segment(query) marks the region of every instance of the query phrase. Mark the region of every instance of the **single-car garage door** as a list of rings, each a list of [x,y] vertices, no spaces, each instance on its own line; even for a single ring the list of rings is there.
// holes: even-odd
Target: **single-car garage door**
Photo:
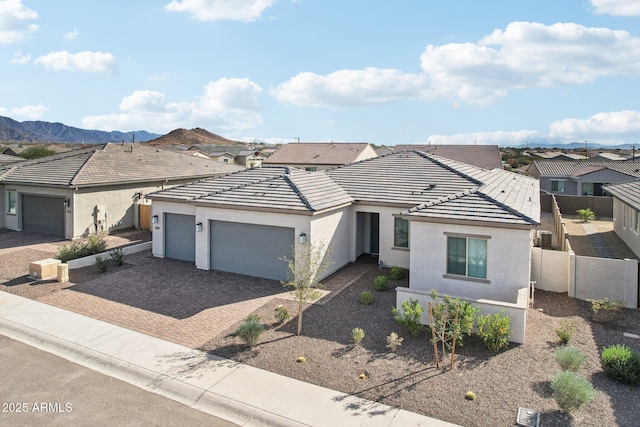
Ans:
[[[65,236],[65,215],[64,198],[30,195],[23,194],[21,211],[22,219],[22,230],[42,233],[60,236]]]
[[[165,213],[164,235],[165,241],[165,257],[169,258],[195,262],[195,216],[169,213]]]
[[[295,232],[293,228],[280,227],[220,221],[210,221],[210,260],[212,269],[278,280],[286,280],[287,263],[280,258],[286,257],[291,258]]]

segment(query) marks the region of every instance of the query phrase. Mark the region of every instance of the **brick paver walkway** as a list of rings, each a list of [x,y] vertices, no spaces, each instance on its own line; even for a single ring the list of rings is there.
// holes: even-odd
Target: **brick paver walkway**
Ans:
[[[199,270],[191,263],[176,260],[152,258],[148,251],[127,261],[138,265],[104,275],[90,281],[41,297],[39,301],[153,336],[193,348],[199,347],[275,297],[290,298],[289,292],[277,281],[216,271]],[[338,292],[373,267],[357,263],[349,265],[327,279],[325,293]]]

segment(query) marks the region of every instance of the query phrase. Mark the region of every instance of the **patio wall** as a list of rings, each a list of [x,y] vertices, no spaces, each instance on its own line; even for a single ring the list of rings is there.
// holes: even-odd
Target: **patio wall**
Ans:
[[[104,259],[110,259],[109,251],[103,253],[89,256],[68,261],[67,263],[70,269],[75,269],[90,266],[95,264],[96,256],[100,255]],[[121,248],[125,255],[141,252],[152,249],[152,242],[145,242],[138,244],[129,246]]]
[[[510,342],[520,343],[524,343],[526,324],[526,315],[529,301],[527,288],[522,288],[517,291],[516,303],[508,303],[483,299],[471,299],[459,298],[463,301],[467,301],[480,309],[478,315],[495,314],[504,311],[504,314],[510,318],[510,324],[512,331],[510,338]],[[402,309],[401,305],[403,301],[411,299],[417,300],[423,309],[420,322],[428,326],[429,322],[428,303],[433,301],[429,292],[402,287],[396,287],[396,303],[398,311]],[[450,296],[455,298],[454,294]]]

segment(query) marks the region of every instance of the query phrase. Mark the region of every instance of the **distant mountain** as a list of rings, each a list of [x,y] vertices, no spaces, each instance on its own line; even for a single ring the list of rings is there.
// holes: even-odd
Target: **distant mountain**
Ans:
[[[575,141],[570,143],[562,144],[556,142],[537,141],[527,143],[530,148],[543,148],[548,149],[553,148],[569,150],[578,149],[585,149],[585,145],[584,141],[580,142]],[[587,141],[587,147],[589,150],[596,149],[605,149],[612,150],[616,149],[627,150],[631,150],[634,144],[605,145],[596,143],[591,143]],[[640,145],[640,144],[635,144],[637,149]],[[525,144],[521,144],[516,147],[521,147]]]
[[[159,137],[160,135],[143,131],[122,132],[114,131],[110,132],[94,130],[86,130],[65,125],[61,123],[54,123],[42,121],[29,121],[19,122],[7,117],[0,116],[0,142],[24,143],[28,142],[41,143],[95,143],[118,142],[124,140],[130,142],[135,138],[136,143],[150,140]]]
[[[165,135],[147,142],[152,145],[158,146],[175,145],[206,145],[210,144],[215,145],[224,145],[226,146],[244,144],[244,143],[227,139],[201,128],[187,129],[179,128]]]

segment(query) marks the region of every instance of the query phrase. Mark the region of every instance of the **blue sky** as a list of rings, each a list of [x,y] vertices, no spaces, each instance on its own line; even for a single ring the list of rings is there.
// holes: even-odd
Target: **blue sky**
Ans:
[[[363,141],[377,144],[424,143],[491,144],[519,146],[544,141],[558,144],[586,140],[603,144],[640,143],[640,0],[433,1],[233,0],[55,0],[0,0],[0,114],[19,120],[46,120],[89,129],[166,133],[174,129],[200,127],[235,140],[274,142],[309,141]]]

